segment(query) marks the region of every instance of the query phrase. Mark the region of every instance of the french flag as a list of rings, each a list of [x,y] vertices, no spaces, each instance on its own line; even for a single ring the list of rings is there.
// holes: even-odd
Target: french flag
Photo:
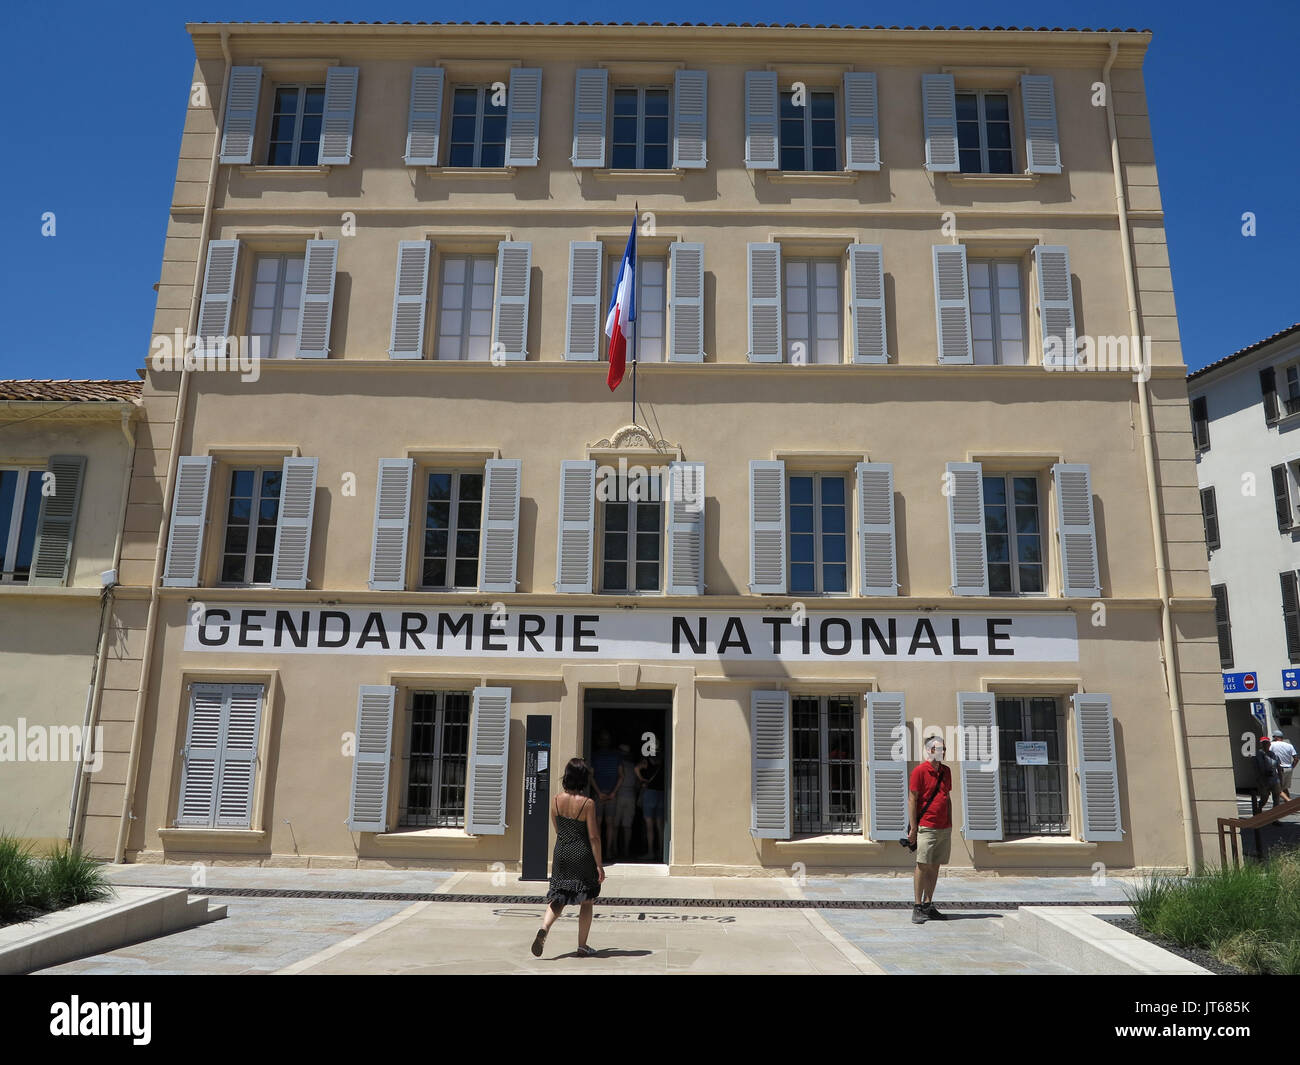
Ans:
[[[636,218],[634,218],[617,281],[614,287],[605,325],[605,333],[610,339],[608,354],[609,364],[607,383],[611,391],[616,389],[621,382],[625,372],[628,343],[635,317]],[[633,360],[635,363],[635,349],[633,349]]]

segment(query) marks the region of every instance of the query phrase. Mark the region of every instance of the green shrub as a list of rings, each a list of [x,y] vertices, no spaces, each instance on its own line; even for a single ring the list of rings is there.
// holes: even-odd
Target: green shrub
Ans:
[[[44,863],[44,871],[48,895],[56,908],[103,899],[109,896],[111,889],[104,879],[101,867],[96,861],[79,850],[64,844],[56,848]]]
[[[40,897],[40,871],[30,846],[7,834],[0,836],[0,922],[10,922],[26,915],[33,906],[33,900]]]

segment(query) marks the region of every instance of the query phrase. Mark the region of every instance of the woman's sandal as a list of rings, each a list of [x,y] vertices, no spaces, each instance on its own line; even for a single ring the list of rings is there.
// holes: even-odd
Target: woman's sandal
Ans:
[[[543,952],[543,948],[547,932],[545,929],[539,929],[533,942],[531,948],[531,952],[534,957],[540,957]]]
[[[581,957],[591,957],[596,955],[597,951],[592,948],[588,945],[584,944],[577,948],[577,954]]]

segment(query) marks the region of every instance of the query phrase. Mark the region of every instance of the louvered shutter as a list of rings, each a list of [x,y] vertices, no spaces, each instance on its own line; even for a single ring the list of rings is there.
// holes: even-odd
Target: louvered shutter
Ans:
[[[542,70],[535,68],[515,68],[510,74],[507,104],[506,166],[522,167],[537,166],[539,158],[539,136]]]
[[[669,490],[667,525],[667,595],[704,595],[705,504],[705,466],[703,462],[672,462],[669,467]]]
[[[779,152],[778,118],[779,100],[777,74],[769,71],[747,71],[745,77],[745,164],[747,169],[758,170],[777,169]]]
[[[223,118],[223,125],[219,162],[224,163],[251,164],[256,127],[262,68],[255,66],[233,66],[230,72]]]
[[[214,240],[209,242],[206,260],[204,283],[197,326],[198,336],[205,352],[215,355],[220,354],[219,346],[229,333],[236,279],[240,240]]]
[[[87,460],[83,455],[54,455],[48,460],[46,472],[53,477],[54,495],[42,495],[37,520],[37,528],[28,583],[33,586],[66,586],[69,582],[71,557]]]
[[[385,832],[387,828],[388,800],[392,736],[396,687],[385,685],[360,685],[359,689],[354,758],[348,822],[349,829],[358,832]]]
[[[1227,587],[1223,584],[1211,585],[1211,590],[1215,603],[1215,618],[1220,658],[1221,670],[1231,670],[1234,666],[1234,657],[1231,632],[1231,623]]]
[[[1210,487],[1201,490],[1200,494],[1203,522],[1203,528],[1208,551],[1220,548],[1219,529],[1215,488]]]
[[[479,686],[474,689],[472,735],[471,739],[467,788],[468,807],[467,832],[471,835],[503,835],[507,829],[505,823],[511,688]]]
[[[751,835],[756,838],[787,839],[791,836],[790,742],[791,720],[789,692],[754,690],[751,697],[751,758],[752,780],[751,803]]]
[[[1053,78],[1045,75],[1021,75],[1020,82],[1026,137],[1027,173],[1056,174],[1062,173]]]
[[[213,459],[206,456],[180,456],[178,463],[162,584],[168,587],[196,587],[199,583],[199,573],[206,522],[209,488]]]
[[[856,466],[858,494],[859,537],[861,545],[861,595],[866,596],[894,596],[898,595],[896,556],[893,473],[892,463],[860,463]]]
[[[675,362],[703,362],[703,294],[704,278],[703,269],[704,247],[702,243],[675,242],[670,245],[670,289],[668,310],[670,343],[669,360]]]
[[[177,826],[212,827],[214,823],[219,769],[224,737],[223,724],[230,695],[229,685],[194,683],[190,689],[190,702],[186,741],[182,754],[182,774],[178,814],[175,822]]]
[[[440,126],[445,78],[444,69],[437,67],[418,67],[413,69],[408,117],[408,130],[404,160],[407,165],[439,166],[440,154]]]
[[[559,501],[556,573],[556,591],[563,593],[591,593],[593,589],[594,514],[596,465],[595,460],[564,460],[561,465]]]
[[[749,362],[782,362],[781,252],[779,243],[748,243],[748,280]]]
[[[1287,532],[1291,530],[1294,524],[1293,511],[1287,467],[1283,464],[1272,467],[1271,471],[1275,502],[1275,508],[1278,530],[1282,532]]]
[[[1274,367],[1267,367],[1260,370],[1259,374],[1266,424],[1273,425],[1279,420],[1279,406],[1276,385],[1276,373]]]
[[[1064,246],[1040,246],[1034,248],[1038,296],[1038,307],[1045,366],[1076,366],[1075,322],[1068,248]]]
[[[276,588],[306,589],[308,582],[308,570],[318,466],[318,458],[287,457],[283,460],[280,502],[273,557],[271,586]]]
[[[405,590],[408,536],[411,519],[411,497],[414,463],[412,459],[394,458],[381,458],[378,465],[375,518],[373,531],[372,558],[368,586],[373,590]]]
[[[492,347],[494,355],[498,353],[508,361],[521,361],[527,359],[527,351],[532,243],[503,241],[498,244]]]
[[[1297,575],[1295,571],[1288,571],[1280,574],[1281,597],[1284,617],[1284,631],[1288,657],[1288,661],[1293,664],[1300,660],[1300,597],[1297,593]]]
[[[574,167],[604,168],[606,164],[606,119],[608,88],[608,71],[602,67],[576,70],[574,96],[574,126],[571,162]]]
[[[432,246],[430,240],[400,241],[398,245],[394,295],[393,315],[389,354],[392,359],[419,359],[423,358],[429,274]]]
[[[685,169],[706,168],[707,161],[707,70],[679,70],[675,72],[673,148],[673,167]]]
[[[1079,775],[1082,806],[1082,837],[1087,842],[1119,841],[1123,839],[1111,695],[1090,693],[1072,695],[1079,756]]]
[[[878,121],[877,77],[875,73],[846,72],[843,79],[846,132],[846,169],[852,171],[878,171],[881,167]]]
[[[222,743],[215,827],[251,828],[260,718],[263,699],[262,685],[231,684]]]
[[[300,358],[328,358],[338,247],[338,240],[325,240],[307,241],[296,354]]]
[[[873,692],[867,694],[868,762],[870,794],[870,838],[875,841],[895,841],[908,833],[909,825],[908,788],[909,777],[905,738],[905,695],[901,692]]]
[[[1000,787],[1000,768],[995,760],[990,771],[981,760],[968,758],[961,762],[963,827],[962,834],[966,840],[1001,840],[1003,835]],[[966,753],[976,753],[981,748],[998,753],[995,695],[988,693],[957,692],[958,722]],[[977,744],[972,744],[966,737],[979,737]],[[973,745],[976,752],[970,750]]]
[[[989,585],[986,549],[981,463],[947,463],[946,468],[948,474],[951,574],[953,595],[989,595]]]
[[[516,591],[517,548],[519,525],[519,510],[522,462],[517,459],[494,459],[486,461],[482,519],[482,553],[478,589],[483,592],[510,593]]]
[[[964,244],[932,246],[939,363],[973,363],[973,355],[966,250]]]
[[[566,342],[564,358],[568,360],[593,361],[599,360],[602,334],[601,295],[601,269],[605,249],[600,242],[570,241],[568,310],[566,329]]]
[[[785,594],[787,588],[786,545],[786,483],[784,462],[779,460],[750,460],[750,570],[749,589],[752,594]]]
[[[330,67],[327,71],[319,153],[319,165],[348,165],[351,159],[358,76],[358,67]]]
[[[922,77],[926,169],[936,172],[959,172],[955,94],[955,81],[951,74],[927,74]]]
[[[1101,593],[1089,465],[1059,463],[1053,466],[1057,504],[1057,533],[1060,546],[1064,596],[1097,598]]]
[[[855,244],[849,246],[850,300],[852,327],[853,361],[860,364],[882,364],[888,362],[883,265],[883,249],[881,245]]]

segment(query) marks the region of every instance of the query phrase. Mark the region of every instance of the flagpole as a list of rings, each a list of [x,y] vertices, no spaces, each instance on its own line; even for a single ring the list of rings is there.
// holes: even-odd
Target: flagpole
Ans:
[[[638,243],[634,239],[633,273],[632,277],[633,285],[633,292],[632,296],[634,311],[632,326],[632,420],[631,424],[637,425],[636,389],[637,385],[637,341],[639,312],[637,296],[637,289],[639,285],[639,270],[637,262],[639,258],[639,250]],[[634,231],[639,221],[639,201],[635,205]]]

